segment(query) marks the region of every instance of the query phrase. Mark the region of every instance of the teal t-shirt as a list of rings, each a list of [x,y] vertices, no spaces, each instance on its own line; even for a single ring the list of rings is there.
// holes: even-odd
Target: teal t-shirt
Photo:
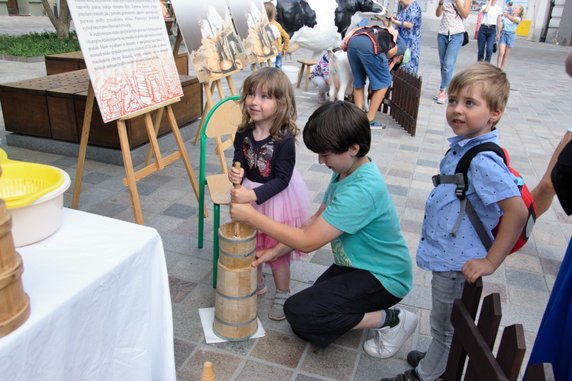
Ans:
[[[382,176],[375,164],[370,162],[362,165],[345,179],[338,181],[339,174],[333,174],[323,200],[326,207],[322,215],[326,222],[344,233],[331,242],[334,260],[337,265],[362,269],[371,272],[392,295],[402,298],[412,289],[412,263],[408,248],[402,235],[397,214]]]

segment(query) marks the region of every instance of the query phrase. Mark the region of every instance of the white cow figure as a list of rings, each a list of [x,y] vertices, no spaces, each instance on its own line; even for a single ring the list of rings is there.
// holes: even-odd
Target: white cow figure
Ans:
[[[364,18],[374,19],[383,15],[388,11],[379,1],[373,0],[277,0],[277,20],[291,37],[289,49],[290,54],[299,48],[304,48],[313,52],[313,59],[318,59],[325,50],[340,46],[342,38],[354,20],[360,20]]]
[[[344,100],[345,96],[353,93],[353,82],[354,78],[353,75],[346,52],[339,50],[335,52],[328,50],[327,52],[329,64],[329,97],[330,101],[340,100]],[[364,94],[368,94],[368,80],[364,87]],[[366,96],[365,103],[365,108],[367,111],[368,105],[368,101]]]

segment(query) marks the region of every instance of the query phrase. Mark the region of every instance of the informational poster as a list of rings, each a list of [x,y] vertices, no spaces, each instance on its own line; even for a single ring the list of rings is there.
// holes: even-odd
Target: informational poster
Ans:
[[[246,58],[238,37],[234,30],[232,18],[225,0],[192,1],[186,0],[171,0],[177,19],[178,26],[188,50],[198,79],[203,83],[219,79],[242,69],[246,66]]]
[[[241,39],[250,64],[254,64],[262,62],[274,57],[279,53],[276,41],[275,31],[271,28],[264,6],[263,0],[227,0],[235,23],[236,28]]]
[[[138,112],[155,105],[183,96],[183,93],[161,10],[161,3],[155,0],[68,0],[68,4],[91,81],[103,120],[107,122]]]

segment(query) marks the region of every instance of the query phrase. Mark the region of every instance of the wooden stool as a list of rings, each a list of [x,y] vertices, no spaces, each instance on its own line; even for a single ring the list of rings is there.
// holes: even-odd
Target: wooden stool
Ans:
[[[297,88],[299,88],[303,76],[304,70],[306,70],[305,85],[305,91],[308,91],[308,86],[312,68],[317,62],[316,60],[308,59],[298,59],[297,62],[301,63],[301,67],[298,75]]]

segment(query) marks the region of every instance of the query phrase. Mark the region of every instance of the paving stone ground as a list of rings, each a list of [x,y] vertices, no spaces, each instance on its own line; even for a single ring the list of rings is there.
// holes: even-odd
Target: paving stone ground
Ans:
[[[424,349],[429,345],[430,274],[414,267],[414,288],[399,306],[418,313],[420,322],[414,334],[393,358],[382,360],[369,357],[361,347],[368,334],[362,330],[349,333],[324,350],[318,349],[295,337],[287,322],[274,322],[267,318],[274,286],[269,281],[270,293],[258,300],[259,315],[267,334],[263,338],[236,343],[206,345],[199,319],[198,308],[214,306],[214,291],[211,286],[212,268],[212,216],[206,220],[205,248],[197,249],[197,203],[182,163],[177,163],[138,183],[145,223],[157,229],[162,236],[170,279],[175,333],[175,349],[178,380],[199,380],[202,363],[206,360],[214,362],[217,380],[342,380],[365,381],[393,375],[406,369],[405,355],[413,348]],[[542,175],[553,150],[566,128],[572,125],[572,80],[564,72],[564,60],[571,48],[519,40],[511,54],[507,72],[512,88],[507,109],[499,127],[502,144],[511,152],[512,165],[520,171],[529,185],[535,185]],[[440,78],[435,32],[423,30],[420,73],[423,83],[416,136],[412,137],[387,116],[378,115],[388,126],[385,130],[373,130],[371,156],[382,171],[399,214],[402,228],[413,258],[416,251],[426,197],[432,188],[431,176],[437,172],[440,159],[447,149],[447,138],[453,134],[445,121],[445,106],[435,104],[431,98],[437,91]],[[484,279],[486,292],[500,292],[503,311],[502,326],[522,322],[526,334],[527,358],[572,230],[572,218],[566,217],[556,200],[550,210],[538,220],[531,241],[518,253],[510,256],[495,274]],[[121,183],[124,172],[122,167],[89,160],[86,164],[79,209],[128,221],[134,220],[128,193]],[[67,171],[74,181],[77,157],[7,145],[2,118],[0,122],[0,145],[13,159],[32,161],[54,165]],[[317,163],[317,157],[300,142],[297,147],[297,168],[303,174],[312,194],[312,207],[317,208],[329,178],[328,170]],[[309,286],[333,260],[328,246],[312,253],[307,261],[293,263],[292,286],[295,292]],[[0,83],[45,75],[44,62],[28,63],[0,60]],[[6,17],[0,17],[0,33],[14,34],[53,29],[46,17]],[[316,90],[311,87],[308,92],[296,88],[300,128],[318,105]],[[457,71],[476,60],[476,41],[462,48],[457,64]],[[186,143],[195,171],[199,173],[199,148],[188,139]],[[297,68],[296,58],[308,56],[308,52],[300,51],[285,60],[285,70],[292,74]],[[198,121],[182,128],[186,136],[194,136]],[[249,72],[245,71],[232,78],[238,87]],[[71,206],[71,189],[65,193],[65,206]],[[216,163],[211,144],[208,158],[210,163]],[[220,220],[229,221],[228,212],[224,210]]]

